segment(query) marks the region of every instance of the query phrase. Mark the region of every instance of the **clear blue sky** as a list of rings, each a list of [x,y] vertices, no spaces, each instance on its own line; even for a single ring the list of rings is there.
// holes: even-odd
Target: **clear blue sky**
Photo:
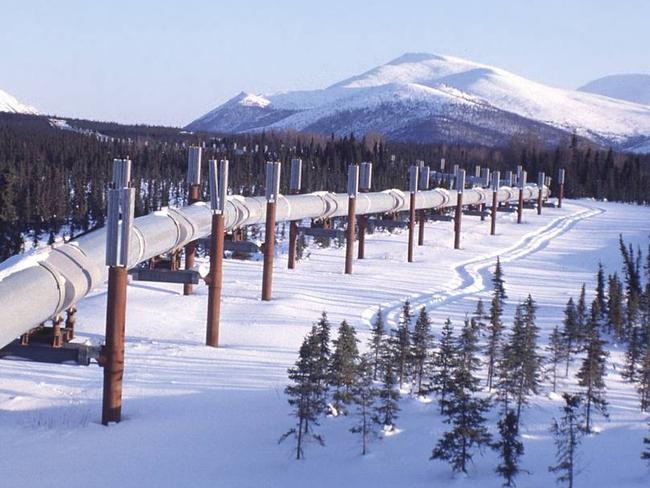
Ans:
[[[650,0],[503,0],[292,1],[146,0],[49,0],[0,0],[0,87],[43,112],[94,119],[174,125],[184,125],[242,90],[262,92],[301,88],[319,88],[364,71],[411,51],[449,54],[497,66],[538,81],[572,89],[603,75],[627,72],[650,73]]]

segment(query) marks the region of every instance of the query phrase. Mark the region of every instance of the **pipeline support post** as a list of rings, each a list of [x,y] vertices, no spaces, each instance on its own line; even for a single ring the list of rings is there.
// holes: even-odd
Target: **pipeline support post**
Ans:
[[[540,215],[542,214],[543,198],[543,191],[545,183],[546,178],[544,172],[539,172],[538,175],[538,187],[537,210],[537,214]]]
[[[558,208],[562,208],[562,202],[564,194],[565,174],[565,169],[559,169],[558,178],[559,189],[558,198]]]
[[[348,183],[347,187],[348,195],[348,218],[346,232],[346,247],[345,270],[345,274],[352,274],[353,270],[353,259],[354,251],[355,229],[356,201],[359,187],[359,166],[353,164],[348,167]]]
[[[368,162],[362,162],[359,168],[359,192],[365,193],[370,191],[372,182],[372,163]],[[367,215],[360,215],[358,218],[358,251],[357,258],[360,260],[365,258],[365,236],[367,227],[368,217]]]
[[[430,183],[430,167],[422,165],[420,166],[419,183],[419,189],[425,191],[429,189]],[[424,246],[424,236],[426,217],[426,210],[422,209],[419,213],[419,221],[418,242],[418,246]]]
[[[416,213],[416,195],[418,187],[419,173],[419,168],[416,164],[409,168],[409,195],[410,193],[409,211],[408,240],[407,262],[413,262],[413,253],[414,237]]]
[[[111,422],[121,421],[122,388],[124,369],[124,344],[125,332],[129,241],[133,223],[135,192],[130,186],[130,178],[131,160],[114,160],[112,188],[108,190],[108,200],[106,234],[106,265],[109,266],[108,279],[105,344],[102,350],[100,363],[103,367],[103,385],[102,424],[107,425]]]
[[[188,172],[187,176],[188,182],[188,204],[191,205],[200,201],[200,188],[201,160],[202,148],[199,146],[190,146],[188,154]],[[185,269],[189,270],[194,269],[196,252],[196,244],[190,241],[185,248]],[[183,284],[183,295],[191,295],[193,292],[193,284]]]
[[[519,194],[517,216],[517,223],[520,224],[522,223],[523,212],[524,198],[524,190],[526,183],[527,175],[526,171],[521,170],[519,174],[518,182],[519,190]]]
[[[281,162],[266,162],[266,198],[267,202],[266,209],[265,232],[262,290],[262,301],[270,301],[272,298],[272,288],[273,266],[275,242],[276,208],[279,195],[280,176],[281,166]]]
[[[212,213],[211,224],[210,255],[210,270],[207,278],[208,288],[208,302],[206,336],[206,346],[219,347],[220,316],[223,274],[223,261],[225,230],[224,219],[224,213],[227,200],[228,173],[229,165],[228,160],[221,160],[217,166],[217,160],[209,160],[210,205]]]
[[[454,227],[454,249],[460,249],[461,235],[461,222],[462,216],[463,194],[465,183],[465,169],[459,169],[457,173],[456,179],[457,201],[455,212]]]
[[[496,222],[498,203],[498,194],[500,182],[500,172],[495,170],[492,174],[492,199],[491,220],[490,235],[496,235]]]
[[[288,269],[295,269],[296,260],[298,235],[298,221],[292,220],[289,223],[289,238],[288,261]],[[292,159],[291,162],[290,185],[290,194],[295,195],[299,194],[301,189],[302,159]]]

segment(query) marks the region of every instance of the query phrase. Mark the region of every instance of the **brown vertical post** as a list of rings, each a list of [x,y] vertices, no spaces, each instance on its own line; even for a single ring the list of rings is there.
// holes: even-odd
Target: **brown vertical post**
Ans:
[[[100,363],[103,367],[103,385],[102,424],[107,425],[111,422],[121,421],[122,387],[124,368],[124,350],[129,244],[133,219],[135,191],[129,187],[131,160],[114,160],[112,189],[108,190],[106,234],[106,264],[109,268],[108,273],[108,285],[106,319],[105,343],[100,356]]]
[[[558,208],[562,208],[562,202],[564,194],[565,172],[564,168],[559,170],[558,179],[559,186],[558,201]]]
[[[77,310],[73,305],[66,312],[66,319],[65,326],[66,340],[70,341],[70,340],[74,339],[75,335],[76,316]]]
[[[297,250],[298,230],[298,221],[290,221],[289,226],[289,238],[288,261],[288,269],[294,269],[295,267]],[[301,186],[302,160],[300,159],[292,159],[291,163],[290,184],[290,194],[295,195],[299,194]]]
[[[346,249],[345,270],[345,274],[352,274],[353,270],[354,241],[355,239],[355,222],[356,202],[356,198],[350,196],[348,202],[348,219],[346,231]]]
[[[272,284],[275,238],[276,212],[277,199],[279,194],[280,170],[280,162],[267,162],[266,169],[266,200],[267,198],[265,235],[263,269],[262,292],[262,301],[270,301],[272,298]]]
[[[225,230],[224,229],[224,217],[222,213],[213,213],[212,217],[211,226],[210,257],[210,270],[208,278],[208,305],[206,335],[206,345],[213,347],[218,347],[219,342],[220,311],[223,274],[223,263],[224,241]]]
[[[272,299],[272,274],[274,255],[275,234],[276,214],[276,201],[267,201],[266,212],[265,237],[264,248],[263,274],[262,293],[262,300],[269,301]]]
[[[409,208],[408,242],[407,258],[407,262],[413,262],[413,255],[414,237],[416,213],[416,193],[418,188],[419,176],[419,168],[416,164],[409,168],[409,191],[410,195]]]
[[[227,199],[228,171],[228,160],[222,160],[218,169],[216,160],[209,160],[210,205],[212,212],[210,250],[210,270],[207,278],[208,288],[208,302],[206,336],[206,345],[213,347],[219,347],[220,316],[223,273],[223,261],[225,230],[224,213]]]
[[[124,370],[124,349],[127,281],[128,277],[128,271],[126,267],[110,266],[109,270],[106,323],[106,343],[102,351],[103,363],[103,391],[102,424],[107,425],[111,422],[120,422],[121,418],[122,396],[122,386]]]
[[[463,207],[463,194],[465,183],[465,170],[461,169],[458,169],[456,179],[457,201],[455,212],[454,227],[454,249],[460,249],[461,233],[462,205]]]
[[[490,234],[495,236],[496,232],[496,223],[498,204],[498,195],[500,180],[500,172],[495,170],[492,174],[492,191],[493,189],[492,198],[491,221],[491,227]]]
[[[367,221],[368,217],[365,215],[359,215],[358,220],[358,253],[357,257],[360,261],[365,258],[365,237],[367,226]]]
[[[62,334],[61,325],[63,322],[63,318],[58,314],[52,319],[53,329],[52,347],[56,348],[60,348],[63,344],[63,338]]]
[[[185,247],[185,269],[189,270],[194,269],[196,252],[196,246],[194,242],[190,242]],[[199,185],[190,185],[189,192],[188,202],[190,205],[199,201]],[[193,292],[193,285],[186,283],[183,286],[183,295],[191,295]]]
[[[370,191],[372,183],[372,163],[368,162],[362,162],[359,167],[359,192],[364,193]],[[368,215],[358,215],[358,250],[357,257],[360,261],[365,258],[365,236],[367,228],[368,219]]]
[[[288,264],[288,269],[294,269],[296,260],[297,249],[298,231],[298,221],[290,221],[289,226],[289,241]]]
[[[538,189],[537,210],[537,214],[540,215],[542,214],[543,198],[543,190],[545,182],[545,173],[541,171],[538,175]]]
[[[350,165],[348,168],[348,218],[346,232],[346,247],[345,270],[345,274],[352,274],[353,268],[353,259],[354,253],[356,204],[356,199],[359,188],[359,165]]]
[[[408,236],[408,245],[407,262],[413,262],[413,254],[414,236],[416,213],[415,205],[416,193],[410,193],[409,221]]]
[[[419,171],[419,189],[425,191],[429,189],[430,181],[430,167],[424,165],[424,161],[421,161]],[[424,246],[424,239],[425,225],[426,219],[427,214],[425,209],[421,209],[419,213],[419,221],[418,242],[418,246]]]
[[[201,147],[197,146],[193,146],[189,148],[188,157],[188,204],[191,205],[200,201],[200,184],[201,162]],[[185,269],[189,270],[194,269],[196,252],[196,244],[190,241],[185,248]],[[193,292],[193,285],[186,282],[183,286],[183,295],[191,295]]]
[[[457,205],[455,210],[454,229],[454,249],[460,249],[461,226],[462,210],[462,193],[457,193]]]
[[[523,193],[524,195],[524,188],[526,184],[526,178],[527,172],[522,170],[519,174],[519,182],[518,180],[519,188],[519,195],[517,217],[517,223],[520,224],[522,223],[523,212],[524,198]]]

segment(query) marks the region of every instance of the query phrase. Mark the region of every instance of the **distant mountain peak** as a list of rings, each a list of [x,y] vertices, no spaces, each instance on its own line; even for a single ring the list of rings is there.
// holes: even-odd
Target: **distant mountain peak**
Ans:
[[[394,59],[385,64],[394,65],[410,63],[419,63],[424,61],[433,60],[445,60],[444,56],[434,54],[419,52],[408,52]]]
[[[574,132],[599,144],[613,146],[618,149],[646,147],[645,140],[650,141],[650,107],[616,100],[580,91],[565,90],[548,86],[495,67],[455,57],[429,53],[409,52],[386,63],[322,89],[281,92],[261,95],[243,92],[188,125],[187,129],[223,132],[245,132],[278,129],[343,135],[351,132],[362,135],[368,132],[380,132],[390,139],[491,144],[506,144],[512,137],[532,135],[548,144],[556,144]]]
[[[631,74],[618,74],[606,76],[595,80],[579,88],[579,91],[587,92],[640,104],[650,105],[650,74],[643,74],[633,73]]]
[[[27,114],[36,114],[38,113],[36,109],[30,106],[24,104],[20,102],[10,94],[0,89],[0,112],[22,113]]]

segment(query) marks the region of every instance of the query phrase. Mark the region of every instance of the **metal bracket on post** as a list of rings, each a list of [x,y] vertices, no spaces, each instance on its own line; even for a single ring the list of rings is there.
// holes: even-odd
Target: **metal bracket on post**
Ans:
[[[279,194],[281,162],[266,162],[266,201],[267,199],[264,252],[262,290],[262,301],[270,301],[272,298],[272,280],[275,239],[276,209]]]
[[[372,181],[372,163],[368,162],[361,162],[359,169],[359,191],[364,193],[371,191]],[[365,237],[368,220],[368,215],[360,215],[358,218],[358,253],[357,255],[358,259],[365,259]]]
[[[456,181],[457,203],[455,211],[454,230],[454,249],[460,249],[461,231],[462,208],[463,202],[463,193],[464,191],[466,174],[464,169],[459,169],[458,172]]]
[[[495,236],[496,230],[496,220],[498,204],[498,194],[500,182],[500,171],[494,171],[492,174],[492,185],[491,183],[492,191],[492,199],[491,222],[491,227],[490,234]]]
[[[107,228],[106,233],[106,264],[109,268],[106,325],[106,342],[101,354],[101,364],[104,368],[102,422],[105,426],[110,422],[117,422],[121,421],[122,385],[124,366],[124,346],[126,311],[126,292],[128,277],[129,242],[133,221],[135,190],[129,187],[129,181],[132,161],[115,159],[113,165],[113,187],[108,192]]]
[[[562,208],[562,202],[564,194],[565,174],[565,169],[559,169],[558,176],[559,191],[558,194],[558,208]]]
[[[537,214],[540,215],[542,214],[543,198],[543,191],[545,183],[546,177],[545,179],[545,174],[544,172],[540,172],[539,174],[538,172],[538,193],[537,210]]]
[[[292,220],[289,224],[289,238],[288,261],[288,269],[294,269],[295,267],[297,250],[298,230],[298,221]],[[295,195],[300,193],[301,187],[302,165],[302,159],[292,159],[291,162],[290,185],[289,186],[290,194]]]
[[[352,274],[353,268],[353,259],[354,249],[355,231],[356,199],[359,189],[359,165],[353,164],[348,166],[348,180],[347,184],[348,202],[348,218],[346,232],[346,247],[345,270],[345,274]]]
[[[200,199],[201,165],[202,148],[199,146],[190,146],[188,153],[188,165],[187,170],[188,192],[188,204],[191,205],[201,200]],[[185,245],[185,270],[192,270],[194,266],[196,253],[196,245],[193,241]],[[183,285],[183,295],[191,295],[194,289],[192,284],[187,283]]]
[[[518,176],[519,196],[517,215],[517,222],[519,225],[522,221],[524,201],[523,194],[526,183],[527,177],[527,172],[522,169]]]
[[[412,165],[409,169],[409,192],[410,196],[409,209],[408,243],[407,260],[409,262],[413,262],[413,256],[414,234],[416,214],[415,204],[416,200],[416,194],[418,190],[419,182],[419,165]]]
[[[225,231],[224,224],[224,213],[227,200],[228,176],[229,164],[228,160],[221,160],[217,166],[217,160],[209,160],[209,167],[210,206],[212,213],[210,247],[210,269],[206,280],[208,285],[208,301],[206,335],[206,345],[213,347],[218,347],[219,343],[220,313],[223,275],[223,260]]]

